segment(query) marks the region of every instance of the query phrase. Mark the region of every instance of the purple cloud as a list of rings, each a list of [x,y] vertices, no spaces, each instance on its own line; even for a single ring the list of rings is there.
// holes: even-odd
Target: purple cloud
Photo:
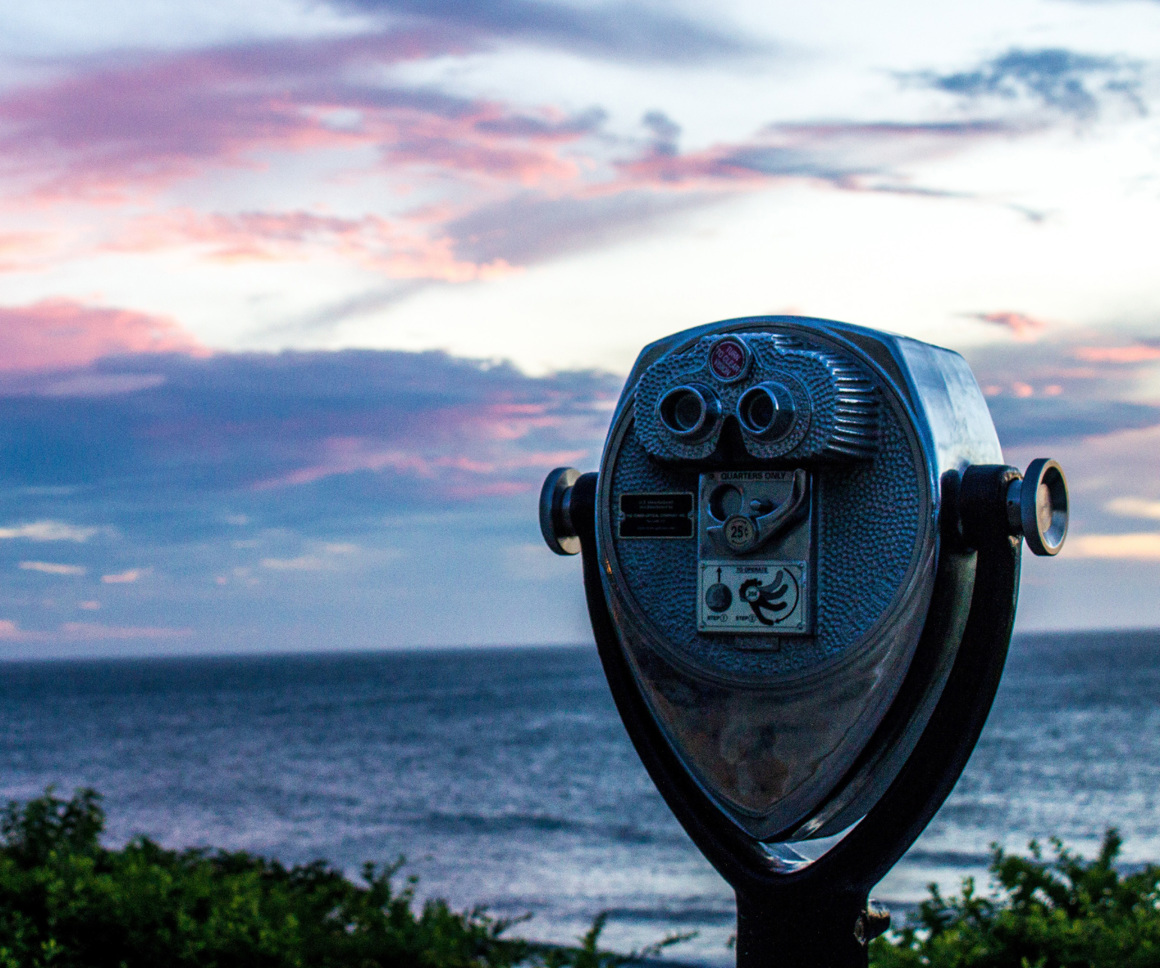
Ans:
[[[483,12],[454,1],[421,8],[408,1],[369,5],[401,16],[413,27],[382,29],[352,37],[272,41],[161,55],[125,55],[116,63],[80,64],[58,79],[0,95],[0,173],[7,175],[11,208],[81,201],[108,203],[98,233],[75,244],[70,257],[124,252],[145,253],[183,249],[213,261],[341,259],[397,283],[353,299],[344,312],[402,297],[424,285],[486,280],[561,253],[653,228],[669,214],[788,181],[804,181],[844,191],[950,196],[956,193],[914,182],[913,166],[977,143],[1032,131],[1032,121],[830,122],[768,125],[747,139],[682,152],[680,124],[660,110],[645,113],[639,137],[614,137],[605,130],[606,114],[598,107],[577,111],[464,97],[387,78],[393,66],[484,49],[490,38],[523,10],[534,23],[587,23],[637,8],[601,8],[585,12],[516,0]],[[421,187],[428,202],[409,211],[331,213],[309,207],[210,212],[165,202],[164,192],[181,180],[204,179],[216,171],[277,164],[277,155],[314,155],[342,177]],[[58,246],[41,260],[56,265],[63,258]],[[149,214],[128,202],[152,201]],[[28,255],[11,267],[29,268]]]
[[[478,99],[463,99],[432,90],[370,84],[364,80],[368,69],[466,51],[471,45],[452,31],[389,31],[350,38],[270,42],[168,55],[124,57],[117,63],[80,68],[53,82],[10,91],[0,98],[0,117],[6,129],[0,143],[5,175],[27,182],[41,198],[117,199],[140,195],[221,167],[261,167],[263,153],[320,151],[373,145],[381,149],[385,163],[421,165],[514,179],[525,184],[544,176],[569,176],[573,168],[553,154],[552,146],[577,139],[599,124],[600,115],[589,111],[573,118],[554,112],[539,116]]]
[[[93,498],[175,506],[194,495],[259,502],[282,501],[288,493],[323,487],[357,505],[412,506],[534,491],[545,471],[561,463],[594,461],[620,381],[612,376],[583,372],[531,378],[512,367],[456,358],[440,353],[352,351],[337,353],[224,354],[209,357],[141,355],[107,358],[86,369],[0,377],[0,446],[9,488],[83,488]],[[124,392],[108,392],[109,379],[124,380]],[[70,380],[75,392],[65,397],[57,388]],[[83,396],[86,379],[101,392]]]
[[[1018,446],[1034,442],[1051,443],[1089,439],[1135,429],[1160,427],[1160,405],[1139,390],[1156,377],[1160,364],[1160,344],[1148,339],[1111,341],[1106,334],[1057,333],[1053,339],[1042,339],[1033,343],[995,345],[973,349],[965,353],[977,376],[1005,445]]]

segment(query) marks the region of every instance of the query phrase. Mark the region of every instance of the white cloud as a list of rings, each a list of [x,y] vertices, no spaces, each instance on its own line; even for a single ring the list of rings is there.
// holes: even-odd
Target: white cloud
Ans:
[[[1122,516],[1153,519],[1160,520],[1160,500],[1152,500],[1136,497],[1120,497],[1109,501],[1105,506],[1108,511],[1114,514]]]
[[[557,556],[551,553],[545,544],[541,542],[526,542],[508,546],[502,550],[503,575],[515,581],[541,583],[577,582],[579,567],[577,558]]]
[[[23,561],[19,563],[19,568],[23,570],[40,572],[46,574],[66,576],[77,576],[86,574],[87,570],[84,566],[36,561]]]
[[[66,622],[54,630],[35,630],[21,628],[14,620],[4,619],[0,621],[0,642],[57,644],[68,643],[119,640],[160,640],[184,638],[191,634],[192,629],[157,626],[112,626],[90,622]]]
[[[315,555],[303,555],[292,558],[263,558],[260,563],[262,567],[272,570],[281,571],[317,571],[327,569],[328,563],[322,558]]]
[[[1119,534],[1094,534],[1069,537],[1064,549],[1063,554],[1073,558],[1091,558],[1145,561],[1160,561],[1160,532],[1139,532]]]
[[[53,638],[64,641],[84,641],[138,639],[164,639],[183,638],[191,634],[192,629],[155,626],[110,626],[98,623],[82,622],[67,622],[62,624]]]
[[[151,569],[130,569],[123,572],[103,575],[101,581],[106,584],[122,584],[135,582]]]
[[[70,541],[82,543],[95,535],[108,529],[99,527],[74,525],[66,522],[50,520],[42,520],[23,524],[0,527],[0,540],[7,540],[21,539],[35,541]]]
[[[357,544],[346,542],[325,542],[314,545],[318,553],[306,554],[288,558],[269,557],[261,559],[260,564],[263,568],[278,571],[319,571],[335,569],[339,564],[333,559],[342,556],[348,556],[361,551]]]

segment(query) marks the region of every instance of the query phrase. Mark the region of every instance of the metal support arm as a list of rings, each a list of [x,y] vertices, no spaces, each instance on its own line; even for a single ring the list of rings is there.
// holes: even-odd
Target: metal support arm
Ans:
[[[588,608],[599,653],[615,703],[642,762],[674,814],[700,850],[736,892],[738,907],[737,961],[739,968],[866,968],[868,941],[889,923],[868,906],[868,891],[886,874],[920,834],[951,791],[977,742],[995,695],[1007,653],[1017,598],[1021,542],[1003,527],[979,527],[971,537],[977,556],[976,581],[958,654],[928,726],[894,783],[866,816],[835,846],[809,866],[789,872],[777,870],[762,847],[728,820],[689,777],[650,714],[634,680],[617,637],[602,586],[595,528],[596,473],[575,480],[570,498],[569,519],[580,541]],[[970,499],[988,507],[1005,499],[1008,468],[994,467],[973,475]],[[972,507],[963,510],[971,522],[989,517]],[[945,617],[932,614],[927,623],[936,626]]]

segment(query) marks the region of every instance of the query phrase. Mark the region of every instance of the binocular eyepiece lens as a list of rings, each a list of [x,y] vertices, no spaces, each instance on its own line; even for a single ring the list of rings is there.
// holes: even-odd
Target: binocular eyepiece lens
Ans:
[[[794,410],[792,398],[785,387],[775,383],[762,383],[746,391],[738,401],[738,418],[747,432],[759,438],[769,440],[783,437],[789,430],[793,422]]]
[[[661,420],[670,433],[685,439],[694,439],[704,436],[713,430],[721,411],[716,397],[709,388],[696,385],[685,385],[673,389],[663,396],[658,407]]]

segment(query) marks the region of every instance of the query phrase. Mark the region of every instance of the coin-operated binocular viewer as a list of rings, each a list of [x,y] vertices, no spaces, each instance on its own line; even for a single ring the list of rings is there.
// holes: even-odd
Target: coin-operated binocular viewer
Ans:
[[[1036,459],[1024,473],[1005,465],[986,403],[965,361],[955,353],[916,341],[831,321],[793,317],[752,317],[687,330],[646,347],[631,372],[615,413],[598,474],[561,468],[549,475],[541,494],[540,521],[547,544],[559,554],[583,554],[584,580],[595,639],[616,704],[644,765],[687,833],[738,894],[738,965],[865,966],[867,942],[890,922],[868,903],[868,892],[915,840],[955,784],[978,738],[997,688],[1010,638],[1018,590],[1021,537],[1035,554],[1056,555],[1067,530],[1067,488],[1058,463]]]

